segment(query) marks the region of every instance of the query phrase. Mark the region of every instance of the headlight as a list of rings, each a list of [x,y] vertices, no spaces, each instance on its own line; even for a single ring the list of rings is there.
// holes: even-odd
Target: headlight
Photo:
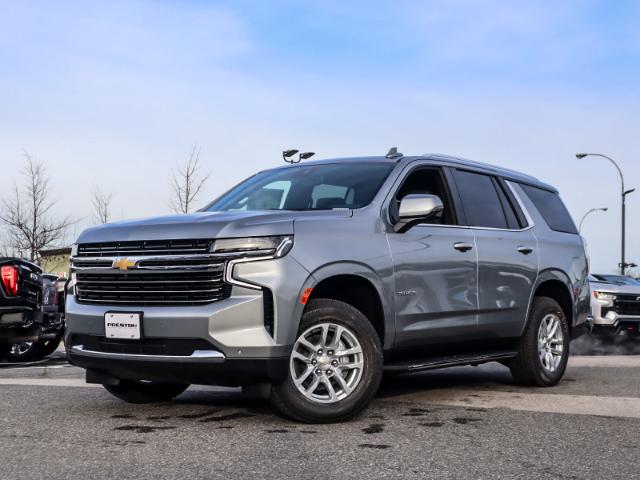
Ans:
[[[593,296],[594,294],[594,297],[600,300],[614,300],[617,298],[615,294],[604,292],[594,291]]]
[[[71,247],[71,252],[70,256],[73,257],[77,256],[78,250],[78,244],[73,244]]]
[[[287,254],[291,249],[293,245],[293,236],[272,236],[270,237],[251,237],[239,238],[219,239],[215,240],[211,251],[214,253],[233,253],[264,256],[269,256],[275,258],[279,258]]]

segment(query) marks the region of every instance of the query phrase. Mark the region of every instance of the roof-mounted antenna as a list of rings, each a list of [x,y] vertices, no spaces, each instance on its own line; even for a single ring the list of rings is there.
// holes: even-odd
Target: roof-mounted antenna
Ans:
[[[302,152],[304,153],[300,153],[298,162],[302,161],[300,160],[305,160],[315,155],[315,152]]]
[[[297,161],[292,158],[299,150],[295,149],[290,149],[282,152],[283,160],[288,163],[292,164],[297,163],[299,163],[300,159],[297,160]]]
[[[403,154],[399,152],[398,151],[397,147],[391,147],[386,155],[386,158],[394,159],[395,158],[399,158],[403,156]]]

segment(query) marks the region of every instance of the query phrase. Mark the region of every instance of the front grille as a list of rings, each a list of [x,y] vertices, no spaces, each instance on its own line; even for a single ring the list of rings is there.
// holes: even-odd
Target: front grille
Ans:
[[[77,257],[109,257],[132,256],[159,255],[182,255],[205,254],[209,252],[213,242],[211,239],[185,239],[187,240],[135,241],[109,242],[80,244],[78,247]]]
[[[109,305],[164,306],[203,305],[230,297],[231,287],[223,281],[226,258],[209,252],[214,240],[197,239],[191,240],[134,241],[79,244],[77,253],[71,261],[76,283],[76,298],[79,303]]]
[[[160,271],[156,273],[120,273],[116,271],[107,273],[95,273],[77,272],[76,277],[76,294],[78,303],[102,304],[157,305],[193,305],[210,303],[230,297],[231,286],[223,282],[223,264],[218,264],[217,269],[204,272],[198,272]]]
[[[616,312],[620,315],[625,315],[640,316],[640,302],[636,301],[637,296],[627,296],[633,298],[633,301],[618,298],[615,302],[614,307]]]
[[[216,350],[214,346],[205,340],[199,339],[178,339],[156,338],[149,338],[138,340],[121,340],[107,339],[106,337],[86,335],[73,335],[70,345],[82,345],[85,350],[107,353],[122,354],[154,355],[175,356],[189,356],[196,350]]]

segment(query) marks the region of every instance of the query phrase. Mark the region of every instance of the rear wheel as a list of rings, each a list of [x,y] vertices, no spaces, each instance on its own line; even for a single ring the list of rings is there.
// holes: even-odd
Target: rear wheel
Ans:
[[[129,403],[134,403],[138,404],[160,402],[170,400],[178,396],[190,386],[186,384],[125,380],[121,380],[118,385],[103,385],[106,390],[116,397]]]
[[[287,380],[273,387],[271,402],[282,414],[299,421],[311,423],[325,423],[343,421],[353,417],[366,407],[377,391],[382,377],[382,350],[379,337],[371,324],[362,313],[348,304],[330,299],[317,299],[310,302],[302,320],[297,338],[291,354]]]
[[[547,297],[536,297],[533,302],[526,327],[518,349],[518,356],[511,361],[509,366],[513,377],[516,382],[523,385],[546,387],[556,385],[564,375],[569,355],[570,335],[568,323],[563,311],[556,301]]]
[[[40,351],[39,350],[40,357],[45,357],[51,354],[56,351],[60,344],[62,340],[62,334],[58,334],[55,338],[47,340],[42,340],[38,342]]]
[[[11,345],[10,349],[7,355],[6,354],[6,359],[11,362],[24,362],[41,358],[40,353],[38,342],[22,342]]]

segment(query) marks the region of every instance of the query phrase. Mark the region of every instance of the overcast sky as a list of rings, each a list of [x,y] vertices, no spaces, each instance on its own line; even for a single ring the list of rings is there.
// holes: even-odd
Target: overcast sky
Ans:
[[[96,186],[113,193],[115,214],[123,219],[168,213],[171,168],[186,159],[194,143],[202,147],[201,159],[212,174],[199,203],[203,204],[258,169],[280,164],[280,151],[293,147],[317,152],[319,157],[383,154],[395,144],[405,155],[437,151],[521,170],[557,186],[576,221],[591,207],[609,207],[609,212],[593,214],[582,229],[589,245],[593,271],[612,272],[619,260],[620,218],[619,180],[614,169],[602,159],[575,160],[576,151],[598,151],[615,157],[624,171],[628,187],[640,187],[640,141],[638,115],[640,111],[640,2],[630,1],[349,1],[294,1],[20,2],[0,0],[0,175],[3,190],[19,179],[23,148],[48,165],[59,214],[79,217],[78,230],[91,223],[90,191]],[[628,259],[640,263],[640,192],[628,200]]]

